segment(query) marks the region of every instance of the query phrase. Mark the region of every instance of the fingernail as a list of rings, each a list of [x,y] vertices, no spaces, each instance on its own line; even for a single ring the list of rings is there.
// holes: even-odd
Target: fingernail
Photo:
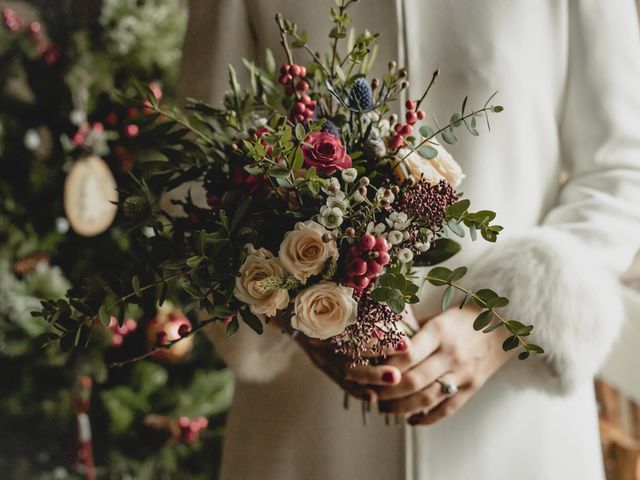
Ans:
[[[422,416],[421,414],[417,414],[410,417],[409,417],[408,421],[409,425],[415,426],[415,425],[419,424],[420,420],[421,420]]]
[[[396,350],[402,352],[407,350],[408,346],[406,342],[404,341],[400,341],[396,346]]]
[[[394,377],[393,372],[389,371],[387,371],[383,373],[382,378],[383,382],[388,383],[394,383]]]

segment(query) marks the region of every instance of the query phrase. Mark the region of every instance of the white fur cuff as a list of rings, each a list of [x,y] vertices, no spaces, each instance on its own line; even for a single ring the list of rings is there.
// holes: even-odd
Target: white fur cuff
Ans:
[[[536,367],[532,374],[532,383],[553,393],[569,393],[593,377],[609,351],[617,335],[624,317],[624,311],[621,292],[617,280],[593,258],[593,254],[571,235],[551,228],[543,227],[533,229],[525,234],[500,240],[472,267],[464,283],[472,289],[489,288],[510,299],[510,305],[504,309],[505,318],[514,319],[536,326],[530,339],[544,348],[547,353],[535,359],[531,358],[522,362]]]

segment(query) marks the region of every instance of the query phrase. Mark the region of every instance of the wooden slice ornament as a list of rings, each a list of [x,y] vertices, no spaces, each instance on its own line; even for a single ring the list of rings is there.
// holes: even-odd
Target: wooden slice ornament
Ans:
[[[71,227],[77,234],[87,237],[95,236],[107,230],[114,220],[117,210],[118,193],[115,180],[109,168],[104,160],[97,156],[90,156],[76,162],[66,177],[64,187],[64,205],[65,213]]]

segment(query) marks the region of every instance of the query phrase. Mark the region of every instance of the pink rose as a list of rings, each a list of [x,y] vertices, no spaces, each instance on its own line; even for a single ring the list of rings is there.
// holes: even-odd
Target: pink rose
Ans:
[[[327,132],[312,132],[305,139],[305,144],[301,147],[306,165],[314,167],[319,171],[328,175],[332,174],[337,170],[342,170],[352,167],[351,157],[347,154],[344,147],[339,139]]]

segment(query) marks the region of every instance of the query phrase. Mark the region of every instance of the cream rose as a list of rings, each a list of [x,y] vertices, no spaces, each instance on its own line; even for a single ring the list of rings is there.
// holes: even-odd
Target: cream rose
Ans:
[[[294,329],[299,330],[309,337],[319,339],[326,339],[341,333],[350,325],[357,321],[357,303],[353,296],[353,289],[348,287],[340,286],[332,282],[325,281],[308,288],[299,293],[295,300],[295,307],[294,314],[291,320],[291,324]]]
[[[289,303],[289,295],[287,289],[274,289],[268,292],[255,285],[260,281],[272,276],[281,277],[286,276],[286,272],[278,259],[274,257],[272,253],[262,248],[257,250],[250,245],[246,259],[240,269],[241,277],[236,277],[234,295],[237,299],[249,305],[250,311],[256,315],[263,315],[269,317],[275,316],[277,310],[286,308]]]
[[[286,270],[304,285],[309,277],[321,273],[329,257],[338,258],[338,252],[334,239],[327,243],[323,242],[322,235],[330,233],[321,225],[313,221],[297,222],[295,229],[286,233],[279,249],[279,259]]]
[[[416,151],[410,153],[409,149],[401,149],[397,154],[400,159],[409,154],[396,168],[394,173],[402,180],[406,179],[409,175],[417,181],[423,180],[433,185],[445,180],[454,187],[458,187],[465,177],[460,166],[453,158],[449,152],[439,143],[433,142],[428,145],[437,150],[438,154],[432,159],[425,158]]]

